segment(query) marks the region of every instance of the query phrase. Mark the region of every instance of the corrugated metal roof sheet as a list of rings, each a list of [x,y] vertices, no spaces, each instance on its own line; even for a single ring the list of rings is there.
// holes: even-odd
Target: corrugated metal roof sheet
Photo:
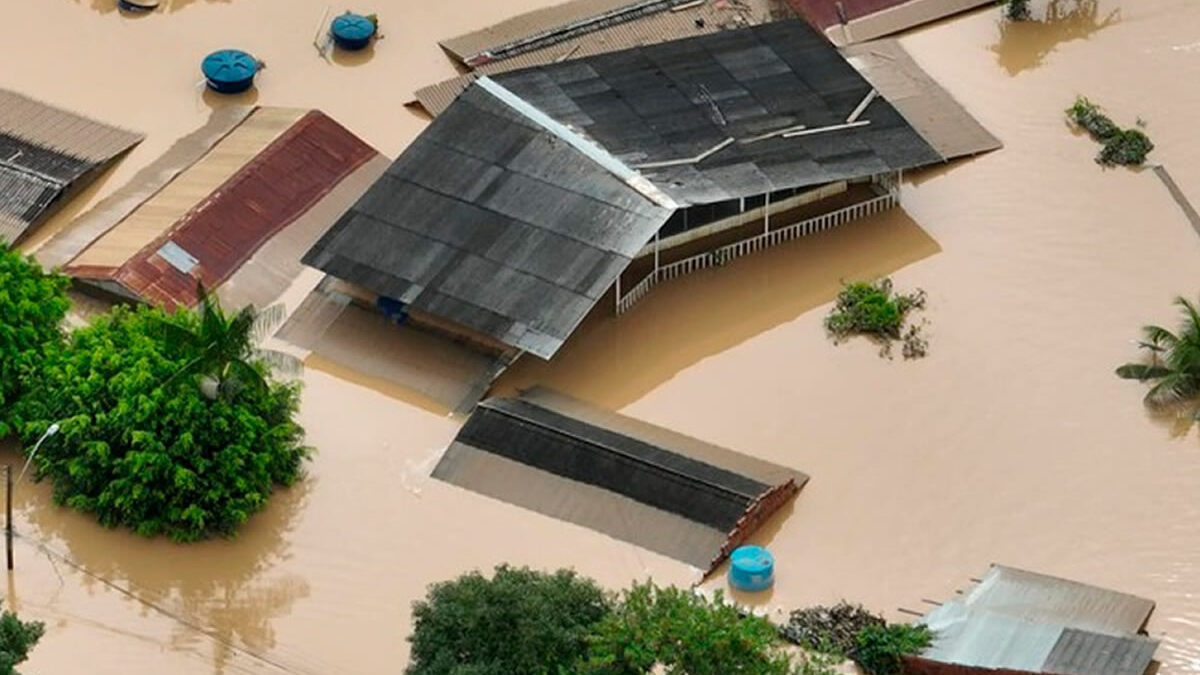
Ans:
[[[67,193],[82,186],[103,166],[141,140],[143,136],[94,121],[0,88],[0,200],[0,241],[13,242],[48,215]]]
[[[32,144],[94,164],[103,163],[130,148],[145,137],[141,134],[98,122],[65,110],[41,102],[9,90],[0,89],[0,133],[12,136]]]
[[[844,25],[829,26],[825,31],[830,40],[839,46],[872,40],[894,34],[983,6],[992,6],[996,4],[993,0],[910,0],[869,13],[861,13],[856,9],[857,18],[852,18]],[[851,3],[857,6],[870,3]]]
[[[322,113],[260,109],[201,159],[110,232],[124,236],[129,245],[124,251],[113,248],[103,262],[92,262],[87,251],[66,267],[66,272],[78,278],[113,280],[146,301],[171,307],[193,304],[197,279],[213,289],[228,278],[268,240],[320,200],[342,180],[377,153],[369,146]],[[195,261],[190,273],[183,272],[159,251],[168,244]],[[169,192],[170,201],[155,200]]]
[[[651,445],[618,429],[595,425],[572,414],[587,406],[575,400],[562,409],[562,395],[490,399],[477,407],[432,475],[437,478],[590,527],[707,569],[726,537],[759,496],[773,487],[736,473],[737,453],[728,450],[698,458],[689,455],[686,447]],[[770,472],[803,486],[807,476],[776,466]],[[721,458],[734,458],[731,466],[721,465]]]
[[[672,163],[670,167],[644,169],[643,174],[680,204],[703,204],[757,195],[770,190],[802,187],[890,172],[940,161],[940,157],[884,98],[875,96],[856,119],[865,125],[786,138],[782,132],[803,126],[806,131],[843,125],[874,88],[822,37],[802,20],[788,20],[647,46],[497,75],[494,79],[558,121],[576,129],[631,166]],[[700,161],[680,162],[701,155],[719,146],[723,148]]]
[[[904,117],[929,144],[946,160],[986,152],[1000,148],[1002,143],[981,125],[914,61],[897,40],[887,39],[858,44],[840,50],[847,59]]]
[[[1153,608],[1153,602],[1142,598],[1063,579],[1009,567],[993,566],[980,582],[967,593],[930,611],[921,621],[935,632],[934,643],[920,655],[922,659],[983,669],[998,669],[1067,675],[1142,675],[1149,665],[1158,642],[1138,634]]]
[[[354,207],[305,255],[304,263],[435,316],[445,318],[523,350],[549,359],[671,212],[660,207],[563,140],[476,85],[417,138]]]
[[[718,5],[710,1],[695,7],[658,13],[604,28],[566,41],[501,60],[479,65],[474,72],[425,87],[415,92],[415,99],[433,116],[439,115],[480,74],[492,75],[522,68],[537,66],[687,37],[707,34],[763,22],[768,19],[768,0],[746,0],[739,4],[727,3]]]
[[[40,247],[34,254],[45,267],[62,267],[74,259],[98,238],[110,230],[162,189],[166,185],[206,155],[212,147],[237,127],[256,109],[252,106],[229,106],[214,110],[203,126],[176,141],[166,152],[138,172],[130,181],[107,196]]]
[[[520,51],[520,46],[544,46],[555,41],[556,35],[565,32],[591,32],[604,26],[628,21],[639,17],[664,11],[675,5],[682,4],[690,0],[574,0],[561,4],[536,10],[512,17],[500,23],[475,32],[440,41],[439,45],[466,64],[478,55],[489,53],[502,59],[506,50]]]

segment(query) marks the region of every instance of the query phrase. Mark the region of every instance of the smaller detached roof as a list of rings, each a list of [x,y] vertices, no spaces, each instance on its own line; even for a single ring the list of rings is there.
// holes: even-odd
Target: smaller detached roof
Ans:
[[[433,472],[433,477],[549,515],[579,524],[709,570],[798,492],[809,478],[803,474],[588,405],[553,392],[537,389],[515,398],[493,398],[480,403]]]
[[[64,271],[77,279],[124,296],[171,308],[194,304],[197,280],[214,289],[238,271],[266,242],[297,221],[353,173],[378,156],[375,150],[319,111],[259,107],[242,118],[205,152],[184,157],[187,167],[163,166],[157,172],[164,181],[152,190],[138,181],[128,185],[104,206],[117,212],[98,214],[99,219],[113,218],[117,223],[66,264]],[[305,249],[333,220],[332,214],[324,224],[306,224],[305,230],[318,229],[301,247]],[[344,208],[362,192],[342,197]],[[177,151],[167,159],[173,163],[181,160]],[[247,279],[250,286],[262,285]]]
[[[14,242],[45,217],[69,191],[80,188],[94,176],[98,170],[142,140],[141,134],[110,126],[46,104],[14,92],[0,89],[0,242]]]
[[[994,566],[970,592],[929,612],[921,621],[935,632],[934,643],[914,661],[913,672],[924,673],[922,662],[948,663],[972,668],[1066,675],[1142,675],[1148,668],[1158,643],[1140,634],[1155,605],[1149,599],[1010,567]]]

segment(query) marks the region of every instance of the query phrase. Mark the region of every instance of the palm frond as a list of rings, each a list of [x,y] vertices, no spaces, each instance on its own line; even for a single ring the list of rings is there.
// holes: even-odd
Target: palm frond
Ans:
[[[1149,364],[1136,364],[1130,363],[1118,367],[1115,372],[1118,377],[1143,381],[1165,377],[1173,372],[1171,369],[1161,366]]]
[[[1178,372],[1173,372],[1163,378],[1153,387],[1145,395],[1145,403],[1156,406],[1176,405],[1194,397],[1198,393],[1197,382],[1192,378]]]
[[[229,376],[225,380],[237,382],[236,386],[263,390],[267,387],[267,383],[258,369],[254,368],[252,365],[240,360],[234,360],[229,363]],[[232,393],[236,393],[235,389]]]
[[[281,303],[276,303],[257,312],[253,327],[252,334],[256,342],[260,342],[270,336],[273,330],[283,321],[286,316],[286,307]]]
[[[162,332],[164,343],[170,351],[178,351],[198,347],[198,337],[192,330],[180,325],[168,317],[156,315],[154,320]]]
[[[256,349],[253,354],[255,360],[261,361],[268,365],[273,373],[289,377],[299,376],[303,370],[303,361],[292,354],[276,350],[266,349]]]
[[[1174,333],[1160,326],[1154,325],[1145,325],[1142,329],[1146,342],[1156,347],[1155,351],[1161,351],[1164,347],[1168,348],[1179,342],[1179,338]]]
[[[1185,313],[1190,321],[1190,325],[1184,329],[1184,333],[1189,330],[1194,334],[1200,334],[1200,313],[1195,305],[1184,297],[1181,296],[1176,298],[1176,303],[1184,308]]]
[[[206,355],[201,354],[188,362],[164,381],[161,385],[164,389],[179,381],[184,378],[201,373],[206,363]]]

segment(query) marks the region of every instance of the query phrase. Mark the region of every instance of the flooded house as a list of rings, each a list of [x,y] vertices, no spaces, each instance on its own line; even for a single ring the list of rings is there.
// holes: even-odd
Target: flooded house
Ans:
[[[933,609],[919,621],[934,631],[934,642],[919,655],[905,658],[906,671],[918,675],[993,675],[1046,674],[1069,675],[1142,675],[1150,671],[1159,641],[1145,635],[1145,627],[1156,604],[1150,599],[1012,567],[994,565],[968,592]]]
[[[176,143],[170,150],[48,243],[42,257],[63,260],[63,269],[80,288],[112,299],[161,305],[169,310],[194,305],[199,281],[235,308],[250,304],[262,307],[275,301],[303,270],[298,258],[387,166],[388,160],[331,118],[316,110],[244,106],[224,109],[214,114],[207,125]]]
[[[11,244],[18,242],[143,138],[141,134],[102,123],[8,90],[0,89],[0,243]]]
[[[486,76],[471,84],[305,255],[304,262],[329,274],[333,292],[403,323],[447,336],[495,359],[484,377],[491,378],[524,353],[550,360],[592,310],[625,312],[660,282],[786,241],[836,227],[898,205],[901,172],[945,160],[847,59],[803,21],[793,19]]]

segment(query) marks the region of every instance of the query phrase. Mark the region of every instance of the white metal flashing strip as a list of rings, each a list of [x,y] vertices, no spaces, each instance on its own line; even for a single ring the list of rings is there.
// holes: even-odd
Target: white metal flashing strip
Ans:
[[[820,133],[858,127],[865,126],[870,124],[870,120],[862,120],[849,123],[841,124],[790,132],[783,134],[783,138],[792,138]]]
[[[877,90],[872,88],[859,104],[846,119],[846,123],[852,123],[856,121],[878,94]]]
[[[701,162],[734,142],[735,138],[729,137],[719,143],[708,150],[690,158],[652,162],[643,164],[636,165],[632,168],[639,169],[663,168],[675,166],[694,164]]]
[[[596,144],[586,139],[565,125],[555,120],[487,76],[482,76],[474,82],[487,92],[526,118],[567,143],[637,191],[649,200],[661,207],[674,210],[681,206],[638,173]]]
[[[770,132],[744,139],[739,142],[743,144],[747,144],[765,140],[790,133],[807,129],[806,125],[801,124]]]

